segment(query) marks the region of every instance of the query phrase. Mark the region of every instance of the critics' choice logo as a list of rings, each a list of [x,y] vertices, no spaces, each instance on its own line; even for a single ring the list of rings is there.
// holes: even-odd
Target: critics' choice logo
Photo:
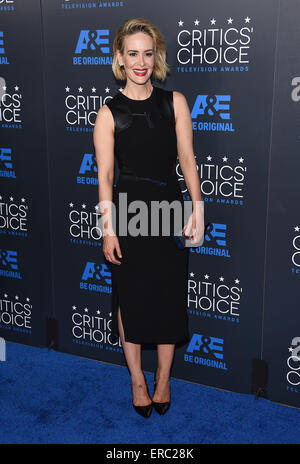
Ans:
[[[22,333],[31,334],[32,324],[32,305],[28,296],[23,300],[16,294],[13,299],[11,296],[10,298],[6,292],[3,297],[0,297],[0,328],[10,331],[18,332]]]
[[[0,0],[0,10],[1,12],[8,11],[15,11],[15,7],[14,2],[15,4],[14,0]]]
[[[205,202],[221,204],[229,206],[240,206],[244,205],[244,194],[247,170],[244,156],[238,155],[208,155],[195,155],[198,173],[200,181],[202,198]],[[190,200],[190,196],[184,181],[184,177],[178,163],[177,168],[178,179],[180,183],[182,193],[185,200]]]
[[[5,277],[17,279],[22,279],[22,276],[19,269],[18,260],[18,255],[16,250],[14,250],[2,249],[4,248],[0,249],[0,276]]]
[[[10,148],[4,147],[0,147],[0,177],[5,178],[16,178],[16,174],[14,169],[13,162],[12,149]]]
[[[251,43],[254,31],[251,18],[247,16],[244,18],[234,18],[220,19],[212,18],[208,21],[196,19],[193,21],[186,22],[181,19],[178,21],[177,46],[177,71],[182,73],[186,72],[190,73],[203,72],[248,72],[250,60],[249,56]]]
[[[70,202],[68,207],[69,207],[68,213],[70,241],[74,244],[85,245],[97,246],[101,246],[100,241],[102,237],[101,220],[101,215],[99,211],[99,206],[97,205],[94,207],[95,211],[88,211],[86,204],[82,204],[78,207],[75,206],[74,203]]]
[[[296,393],[300,393],[300,388],[296,388],[300,385],[300,337],[294,337],[291,342],[289,349],[288,347],[289,352],[289,356],[287,360],[287,370],[286,379],[288,383],[286,386],[286,390]]]
[[[112,288],[111,272],[107,265],[104,263],[99,264],[92,261],[88,261],[84,264],[84,268],[81,277],[80,285],[80,289],[92,292],[111,294]]]
[[[110,47],[110,33],[109,29],[101,29],[91,30],[85,29],[87,30],[81,30],[78,37],[73,57],[73,65],[89,66],[90,65],[107,65],[112,66],[112,55]]]
[[[27,237],[28,235],[27,223],[28,217],[28,207],[25,198],[22,198],[18,201],[11,196],[8,200],[4,200],[2,196],[0,196],[0,234],[5,235],[13,236],[17,237],[18,236]]]
[[[12,90],[9,90],[6,85],[4,79],[0,77],[0,127],[5,128],[14,128],[21,129],[22,127],[21,111],[22,95],[20,91],[19,85],[15,85]]]
[[[231,121],[230,122],[231,117],[230,113],[231,105],[231,96],[224,94],[215,94],[210,92],[209,94],[198,94],[192,108],[191,114],[193,130],[196,131],[230,132],[236,132]]]
[[[110,93],[110,88],[106,86],[104,95],[97,94],[97,90],[95,86],[90,89],[85,89],[81,86],[73,90],[69,86],[65,86],[65,121],[67,125],[66,127],[67,131],[80,133],[85,132],[92,132],[94,127],[98,111],[104,103],[114,97]]]
[[[292,263],[291,272],[296,275],[300,275],[300,228],[299,226],[295,226],[294,228],[293,226],[293,232],[291,242],[291,261]]]
[[[63,0],[65,1],[61,4],[61,8],[65,10],[70,10],[74,11],[74,9],[82,9],[103,8],[116,8],[125,6],[123,1],[103,1],[96,2],[77,0]]]
[[[194,333],[191,339],[184,355],[184,362],[195,364],[199,366],[205,366],[219,369],[228,370],[228,368],[224,359],[224,355],[223,350],[224,340],[221,338]]]
[[[71,330],[73,343],[84,345],[98,349],[102,349],[119,352],[123,352],[120,337],[114,337],[111,332],[112,318],[111,320],[112,313],[108,313],[108,318],[101,309],[93,310],[87,307],[81,308],[75,305],[72,306],[71,321]]]
[[[194,272],[190,272],[188,282],[187,306],[189,315],[206,318],[212,318],[217,320],[238,323],[240,322],[240,309],[242,293],[242,288],[240,284],[240,280],[236,277],[232,283],[231,279],[225,278],[223,275],[215,278],[207,274],[197,277]]]

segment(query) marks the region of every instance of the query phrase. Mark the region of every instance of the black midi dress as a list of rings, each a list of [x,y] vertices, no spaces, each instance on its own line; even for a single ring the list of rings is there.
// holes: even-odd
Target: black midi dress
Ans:
[[[115,254],[121,265],[108,262],[112,277],[112,297],[111,301],[112,323],[111,328],[113,335],[119,336],[117,312],[119,306],[124,331],[125,341],[136,343],[170,344],[190,340],[187,309],[187,292],[189,248],[180,249],[176,244],[172,234],[176,228],[170,219],[170,234],[166,236],[162,234],[162,226],[159,225],[158,235],[150,235],[151,213],[151,201],[180,201],[183,209],[183,198],[176,173],[177,147],[173,101],[173,92],[154,86],[149,98],[142,100],[134,100],[124,95],[119,91],[107,104],[114,118],[114,155],[119,167],[119,176],[113,191],[113,199],[116,209],[116,218],[114,229],[119,241],[122,258]],[[128,213],[128,206],[135,200],[142,200],[148,207],[148,235],[122,235],[119,230],[119,212],[127,208],[127,225],[140,209]],[[184,224],[184,215],[182,214],[182,227]],[[120,199],[122,192],[123,204]],[[170,218],[173,218],[171,209]]]

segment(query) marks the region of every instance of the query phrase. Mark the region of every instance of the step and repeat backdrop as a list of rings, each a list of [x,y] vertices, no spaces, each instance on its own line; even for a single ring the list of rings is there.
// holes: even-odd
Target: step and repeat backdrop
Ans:
[[[232,0],[143,2],[136,0],[113,2],[69,0],[0,0],[0,169],[1,183],[0,200],[1,265],[0,336],[6,340],[36,346],[47,346],[65,352],[115,364],[126,366],[121,341],[111,335],[111,272],[103,257],[98,204],[98,170],[93,143],[93,130],[98,110],[126,85],[124,81],[116,81],[111,70],[114,37],[122,22],[133,17],[144,17],[158,26],[164,36],[171,73],[164,83],[153,81],[154,85],[182,92],[187,98],[193,123],[194,149],[205,207],[206,222],[210,223],[203,246],[191,249],[186,309],[189,316],[191,340],[176,347],[172,373],[175,377],[236,392],[250,393],[300,408],[300,315],[298,311],[298,298],[300,259],[300,220],[297,204],[299,196],[300,90],[299,25],[300,3],[296,0],[246,0],[242,3]],[[143,369],[153,371],[156,366],[156,346],[142,346]],[[177,174],[184,198],[190,199],[178,161]],[[149,293],[156,290],[149,281]]]
[[[51,230],[49,214],[49,173],[46,146],[46,120],[42,63],[44,58],[42,43],[41,11],[39,1],[6,1],[0,0],[0,184],[0,254],[0,336],[7,340],[38,346],[44,346],[47,339],[47,321],[52,311],[51,239]]]

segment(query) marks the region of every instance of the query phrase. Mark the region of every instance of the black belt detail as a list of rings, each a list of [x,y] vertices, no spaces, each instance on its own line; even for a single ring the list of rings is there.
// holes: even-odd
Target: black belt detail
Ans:
[[[119,178],[137,181],[142,180],[144,180],[152,182],[157,184],[161,186],[166,186],[167,184],[167,182],[147,177],[138,176],[134,174],[126,174],[120,173],[120,174]]]

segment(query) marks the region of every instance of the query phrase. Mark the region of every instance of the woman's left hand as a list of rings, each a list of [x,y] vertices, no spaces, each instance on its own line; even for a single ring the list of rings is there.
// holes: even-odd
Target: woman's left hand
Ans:
[[[204,234],[205,227],[204,224],[204,204],[203,200],[196,202],[196,206],[193,210],[193,212],[190,216],[187,223],[183,229],[183,235],[187,236],[191,241],[192,244],[195,245],[200,241]]]

